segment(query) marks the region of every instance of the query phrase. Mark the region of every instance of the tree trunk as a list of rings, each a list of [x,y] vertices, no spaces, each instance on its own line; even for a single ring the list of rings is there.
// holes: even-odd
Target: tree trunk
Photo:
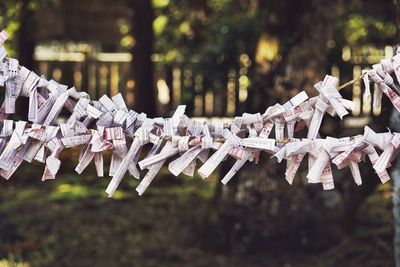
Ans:
[[[289,246],[316,249],[323,249],[335,239],[334,232],[324,223],[328,218],[324,204],[326,200],[319,194],[321,190],[320,185],[305,185],[298,180],[306,175],[299,170],[294,186],[290,187],[284,180],[285,166],[277,163],[267,155],[263,155],[261,162],[257,166],[253,163],[246,165],[243,169],[223,190],[220,202],[220,217],[224,226],[225,234],[219,241],[237,239],[243,241],[235,243],[245,245],[246,249],[278,249]],[[282,103],[290,97],[302,90],[312,88],[313,84],[324,78],[327,69],[328,41],[331,37],[337,16],[336,7],[338,1],[307,1],[272,1],[264,7],[269,13],[264,33],[267,42],[273,40],[279,44],[279,55],[268,62],[259,63],[255,70],[257,76],[252,78],[254,82],[249,101],[252,111],[262,112],[269,106],[277,102]],[[336,194],[329,191],[326,196]]]
[[[153,64],[151,58],[153,50],[153,27],[152,25],[154,17],[154,12],[150,0],[136,0],[132,1],[132,5],[134,13],[132,26],[135,42],[132,51],[133,56],[132,63],[132,70],[135,83],[134,87],[135,97],[135,107],[138,112],[145,112],[148,116],[153,117],[156,115],[156,104],[154,83],[153,76]]]
[[[255,84],[250,92],[248,104],[249,108],[255,111],[260,112],[270,105],[287,100],[292,96],[300,91],[305,90],[309,92],[316,92],[313,88],[314,83],[323,79],[327,69],[327,57],[329,50],[327,46],[328,40],[332,38],[335,20],[337,17],[336,7],[339,1],[311,1],[301,0],[299,1],[281,1],[261,2],[261,8],[265,8],[268,12],[266,24],[263,35],[265,40],[272,44],[276,42],[278,46],[279,54],[269,60],[264,60],[264,62],[257,62],[257,57],[252,61],[258,63],[256,66],[254,79]],[[268,45],[266,49],[272,49]]]
[[[22,0],[21,3],[20,16],[19,14],[20,21],[20,25],[18,33],[18,57],[20,64],[31,70],[35,69],[34,68],[34,60],[33,56],[36,42],[35,41],[34,31],[35,25],[35,16],[34,11],[29,9],[30,0]],[[28,108],[28,99],[19,97],[16,106],[16,111],[17,115],[23,118],[27,118]]]
[[[23,0],[21,4],[20,21],[20,25],[18,35],[18,58],[21,64],[29,69],[33,69],[34,65],[34,61],[33,57],[35,45],[34,32],[34,12],[29,9],[30,0]]]

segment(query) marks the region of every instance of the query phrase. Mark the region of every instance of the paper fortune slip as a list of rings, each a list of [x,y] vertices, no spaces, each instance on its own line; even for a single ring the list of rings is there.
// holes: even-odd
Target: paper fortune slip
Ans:
[[[64,149],[79,148],[79,162],[74,170],[80,175],[93,161],[98,177],[104,177],[103,153],[110,150],[111,161],[108,175],[112,177],[106,189],[107,196],[112,197],[125,176],[129,174],[141,181],[135,190],[140,196],[146,191],[163,166],[167,165],[169,171],[176,176],[182,174],[193,176],[198,165],[198,174],[203,178],[210,177],[224,161],[231,158],[232,168],[222,176],[221,182],[226,185],[246,164],[257,163],[262,153],[275,158],[280,162],[286,161],[285,179],[289,184],[293,183],[297,172],[305,158],[309,162],[307,178],[309,183],[321,183],[323,190],[334,189],[333,165],[339,169],[349,168],[355,183],[361,185],[362,179],[358,164],[367,158],[383,184],[390,179],[387,170],[400,152],[400,133],[376,133],[366,125],[363,135],[340,138],[328,137],[322,138],[319,131],[325,115],[337,116],[341,119],[354,109],[355,103],[342,97],[339,91],[337,78],[328,75],[314,86],[319,95],[310,99],[304,90],[284,103],[267,107],[264,113],[245,113],[232,119],[230,123],[197,121],[185,115],[185,105],[178,106],[171,117],[148,118],[146,114],[128,109],[121,93],[111,97],[104,95],[98,100],[91,100],[88,94],[38,75],[19,64],[17,59],[9,58],[3,45],[8,36],[3,30],[0,34],[0,86],[5,87],[5,98],[0,110],[0,175],[6,179],[10,178],[23,161],[37,161],[45,164],[42,180],[55,179],[61,164],[59,157]],[[370,82],[378,87],[374,94],[374,106],[379,106],[383,95],[389,98],[396,110],[400,111],[400,54],[396,54],[392,59],[384,59],[370,69],[362,71],[366,97],[370,97]],[[15,102],[20,97],[29,98],[28,115],[25,121],[13,121],[6,118],[15,112]],[[308,128],[306,138],[296,137],[296,130]],[[68,114],[67,118],[59,120],[61,114]],[[142,149],[148,143],[151,149]]]

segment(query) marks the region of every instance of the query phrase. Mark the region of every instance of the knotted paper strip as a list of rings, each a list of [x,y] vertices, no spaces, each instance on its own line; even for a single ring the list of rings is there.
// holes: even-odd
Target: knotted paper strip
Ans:
[[[80,175],[93,160],[99,177],[104,177],[103,152],[108,150],[112,152],[109,174],[112,178],[106,190],[107,196],[112,197],[127,172],[139,180],[141,175],[139,169],[147,172],[135,190],[142,195],[168,160],[168,171],[176,176],[182,173],[193,176],[197,164],[202,163],[197,172],[203,178],[209,177],[225,159],[232,157],[236,161],[220,182],[227,184],[247,162],[257,162],[262,152],[277,158],[279,162],[287,160],[285,176],[288,183],[292,184],[303,159],[308,155],[309,171],[306,177],[310,183],[321,183],[324,190],[334,189],[332,164],[340,169],[348,167],[356,184],[361,186],[362,180],[358,164],[368,158],[383,184],[390,179],[387,170],[400,151],[400,133],[376,133],[366,125],[363,135],[340,138],[329,137],[321,138],[319,132],[324,115],[338,116],[342,120],[354,107],[354,103],[342,97],[337,87],[339,79],[328,75],[314,86],[319,95],[310,99],[305,92],[301,92],[282,105],[278,104],[268,107],[264,113],[245,114],[236,117],[229,123],[209,123],[192,120],[185,115],[185,106],[178,106],[171,118],[148,118],[146,114],[128,110],[121,94],[110,97],[104,95],[98,101],[90,99],[88,94],[38,75],[19,64],[18,60],[7,57],[3,43],[9,36],[4,32],[0,32],[0,86],[5,86],[5,98],[0,110],[0,175],[8,180],[24,160],[28,162],[36,161],[46,163],[42,180],[54,179],[61,165],[60,154],[65,148],[78,147],[80,151],[78,164],[75,170]],[[379,106],[383,93],[389,98],[396,109],[400,111],[400,53],[391,59],[384,59],[370,70],[363,70],[363,79],[366,86],[365,96],[370,96],[370,82],[376,83],[379,89],[374,97],[374,106]],[[15,104],[18,97],[28,97],[29,109],[27,121],[7,121],[7,115],[15,113]],[[307,138],[295,138],[295,131],[308,127]],[[71,114],[62,122],[58,120],[63,109]],[[152,145],[146,156],[142,152],[146,144]],[[275,138],[270,137],[274,127]]]

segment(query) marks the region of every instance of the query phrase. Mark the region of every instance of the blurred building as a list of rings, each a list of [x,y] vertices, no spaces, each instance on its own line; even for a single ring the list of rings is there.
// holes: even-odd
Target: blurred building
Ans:
[[[131,73],[131,66],[130,61],[134,59],[128,49],[124,48],[124,43],[132,40],[125,40],[129,34],[129,22],[132,16],[132,10],[129,5],[129,1],[121,0],[110,1],[104,0],[73,0],[65,1],[61,0],[58,4],[42,6],[38,12],[36,39],[37,43],[35,50],[34,58],[37,63],[37,71],[63,83],[73,85],[78,89],[85,90],[94,98],[98,98],[104,94],[113,95],[120,92],[124,95],[128,105],[132,106],[135,100],[134,85]],[[225,83],[216,88],[204,83],[204,77],[195,72],[196,61],[186,65],[178,62],[173,66],[166,66],[162,59],[162,55],[154,54],[152,59],[155,65],[154,81],[157,92],[158,110],[159,114],[167,113],[179,104],[188,104],[188,114],[195,116],[210,117],[231,117],[244,111],[243,106],[247,99],[249,83],[248,71],[252,63],[248,55],[244,54],[238,54],[237,66],[228,72]],[[372,46],[358,47],[344,46],[342,50],[342,56],[333,63],[331,74],[340,78],[341,83],[360,76],[362,69],[369,67],[384,57],[391,57],[393,53],[393,47],[376,47]],[[367,124],[372,116],[378,116],[382,110],[373,110],[371,99],[363,98],[361,82],[356,82],[351,90],[344,92],[346,97],[353,100],[357,105],[352,117],[345,120],[344,125],[348,127],[360,127]],[[271,48],[267,46],[258,50],[258,54],[267,53]]]

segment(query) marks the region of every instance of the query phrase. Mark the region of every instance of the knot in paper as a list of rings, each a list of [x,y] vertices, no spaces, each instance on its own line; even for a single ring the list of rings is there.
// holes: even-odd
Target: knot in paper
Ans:
[[[260,113],[252,114],[248,113],[244,113],[242,117],[241,124],[246,125],[248,125],[259,122],[262,122],[263,119]]]
[[[394,69],[394,67],[392,61],[389,59],[383,59],[381,60],[381,64],[383,71],[384,71],[388,73],[393,73]]]
[[[201,142],[202,148],[203,149],[208,149],[212,147],[213,140],[212,137],[208,136],[204,136],[202,139],[202,144]]]
[[[5,31],[1,31],[0,34],[0,44],[2,44],[7,40],[9,36]]]
[[[129,113],[122,109],[120,109],[120,111],[119,109],[113,119],[113,123],[117,125],[123,126],[125,121],[127,120]]]
[[[318,98],[316,102],[315,107],[316,109],[322,112],[325,112],[329,106],[327,103],[320,98]]]
[[[75,104],[74,110],[75,114],[79,119],[87,115],[87,110],[86,112],[87,106],[88,106],[90,101],[88,99],[82,98]]]
[[[390,132],[384,133],[377,133],[373,131],[370,127],[366,126],[364,128],[364,133],[363,137],[365,142],[372,145],[377,147],[382,150],[384,150],[390,143],[394,135]]]
[[[181,137],[178,141],[178,149],[179,153],[182,153],[188,150],[189,148],[189,140],[190,136],[185,136]]]
[[[392,77],[387,73],[382,71],[381,74],[382,72],[382,76],[384,76],[383,81],[385,84],[390,85],[394,84],[394,81]]]
[[[230,143],[231,143],[233,147],[237,147],[241,145],[241,139],[237,136],[231,133],[228,129],[224,129],[223,135],[226,140]]]
[[[371,81],[379,85],[383,82],[383,79],[377,74],[376,70],[370,70],[366,73],[368,73],[368,76]]]
[[[145,144],[149,142],[150,142],[150,134],[149,130],[142,127],[140,127],[134,134],[135,137],[139,139],[139,141],[141,144]]]
[[[99,126],[99,130],[92,130],[92,138],[90,141],[91,147],[91,151],[94,152],[100,152],[105,150],[105,143],[103,138],[103,134],[104,128],[100,127]]]
[[[23,84],[22,89],[20,95],[26,97],[30,97],[31,99],[31,92],[34,90],[36,90],[36,85],[38,82],[40,78],[40,77],[33,72],[31,70],[28,75],[24,83]]]
[[[348,112],[345,107],[344,104],[350,104],[348,103],[344,103],[342,97],[336,88],[337,82],[338,84],[338,79],[335,77],[327,75],[324,80],[316,85],[315,86],[320,92],[323,98],[327,100],[331,106],[341,119],[346,115],[348,114]],[[347,100],[347,102],[352,102]]]
[[[276,117],[283,114],[285,112],[285,108],[281,105],[280,104],[276,104],[273,106],[268,107],[264,114],[262,115],[264,124],[268,121],[275,117]]]
[[[394,147],[395,150],[399,149],[400,145],[400,133],[394,133],[394,135],[391,141],[391,143]]]

